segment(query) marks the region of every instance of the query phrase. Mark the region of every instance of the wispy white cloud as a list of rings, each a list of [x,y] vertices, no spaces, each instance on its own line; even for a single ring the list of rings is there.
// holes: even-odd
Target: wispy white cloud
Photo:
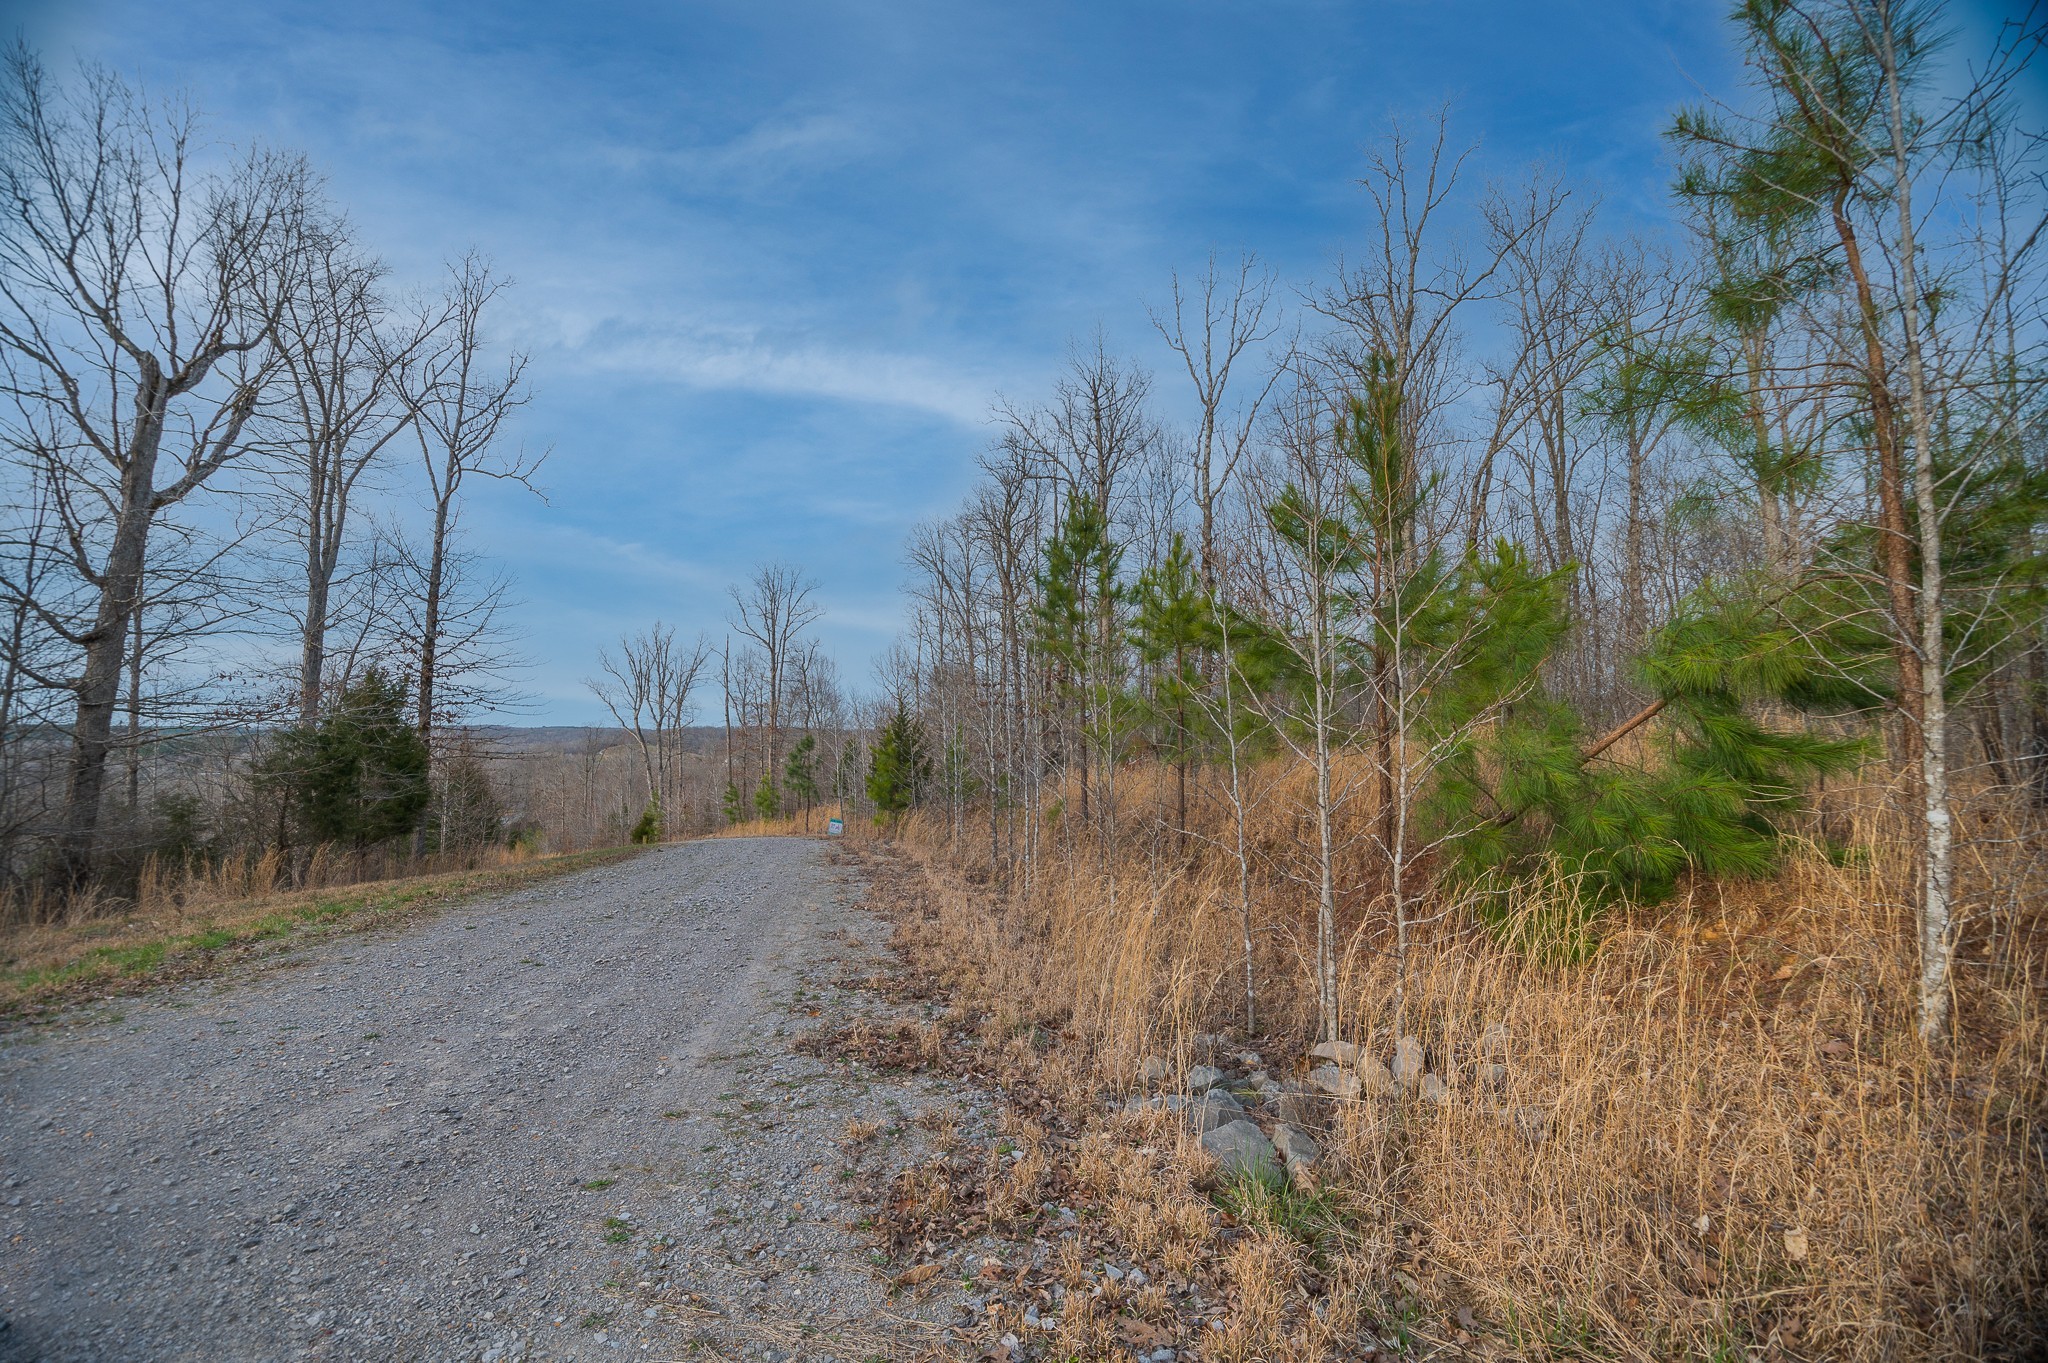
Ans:
[[[886,641],[903,630],[907,612],[900,596],[871,602],[834,600],[829,605],[829,625],[837,632],[870,636],[874,639]]]
[[[878,142],[872,120],[847,111],[782,112],[760,120],[733,138],[687,146],[666,148],[636,143],[619,143],[606,146],[601,154],[607,162],[621,171],[650,173],[682,181],[685,188],[728,192],[756,190],[826,165],[846,164],[876,150]]]
[[[725,578],[719,569],[674,555],[638,541],[606,535],[582,525],[557,522],[533,528],[534,540],[529,543],[522,557],[529,561],[556,559],[573,563],[580,573],[600,569],[628,574],[632,580],[702,591],[723,591]]]
[[[667,378],[696,388],[755,392],[880,404],[923,411],[972,428],[986,423],[996,385],[992,376],[962,371],[923,356],[794,340],[786,342],[743,330],[704,330],[660,336],[607,337],[603,325],[578,327],[583,343],[576,356],[585,366],[601,371]]]

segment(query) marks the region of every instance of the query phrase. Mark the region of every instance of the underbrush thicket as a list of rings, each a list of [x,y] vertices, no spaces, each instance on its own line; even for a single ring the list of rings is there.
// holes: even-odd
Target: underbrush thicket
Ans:
[[[1373,1097],[1331,1105],[1314,1205],[1236,1205],[1240,1231],[1204,1248],[1198,1234],[1175,1253],[1211,1257],[1233,1300],[1228,1331],[1207,1338],[1202,1358],[1353,1358],[1362,1332],[1527,1357],[1947,1359],[2038,1356],[2048,1287],[2047,1082],[2041,1000],[2039,829],[1994,801],[1966,818],[1964,901],[1975,908],[1960,942],[1953,1043],[1931,1051],[1915,1036],[1915,933],[1882,790],[1861,784],[1828,791],[1813,818],[1828,843],[1875,850],[1846,856],[1803,841],[1768,882],[1690,880],[1656,910],[1618,908],[1573,952],[1538,950],[1468,901],[1441,902],[1410,944],[1398,1016],[1390,929],[1360,896],[1341,903],[1343,1034],[1385,1058],[1398,1035],[1417,1035],[1453,1091],[1448,1103]],[[1114,1148],[1176,1140],[1159,1120],[1118,1114],[1111,1098],[1136,1089],[1143,1056],[1169,1057],[1174,1076],[1224,1033],[1282,1074],[1317,1036],[1315,893],[1285,776],[1263,775],[1255,831],[1259,1034],[1245,1035],[1235,860],[1222,855],[1230,807],[1198,795],[1186,851],[1167,833],[1127,837],[1112,861],[1076,828],[1053,826],[1028,881],[927,810],[901,821],[897,842],[919,862],[888,889],[908,970],[935,983],[1002,1082],[1088,1140],[1147,1121]],[[1162,1225],[1200,1230],[1206,1156],[1181,1134],[1182,1160],[1114,1214],[1133,1252],[1162,1252]],[[1133,768],[1118,778],[1132,810],[1173,808],[1172,773]],[[1564,889],[1534,885],[1507,912],[1553,922]],[[1506,1029],[1505,1081],[1481,1081],[1481,1037]]]

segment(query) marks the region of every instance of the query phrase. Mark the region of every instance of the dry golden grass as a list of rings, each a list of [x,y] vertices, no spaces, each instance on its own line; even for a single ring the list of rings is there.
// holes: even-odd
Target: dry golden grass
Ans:
[[[542,856],[512,847],[464,858],[460,868],[365,883],[323,884],[322,858],[314,857],[310,888],[274,890],[279,870],[274,853],[175,879],[148,871],[135,905],[78,904],[54,921],[16,923],[0,930],[0,1018],[39,1014],[87,998],[134,991],[164,980],[208,973],[224,967],[247,949],[312,933],[357,926],[617,860],[637,849],[613,849]]]
[[[2041,886],[2019,813],[1990,804],[1972,811],[1955,1044],[1930,1053],[1915,1037],[1909,1003],[1917,963],[1881,790],[1831,791],[1818,828],[1880,850],[1845,862],[1802,847],[1768,884],[1694,884],[1669,905],[1613,915],[1585,960],[1538,959],[1455,911],[1420,936],[1407,968],[1405,1018],[1396,1019],[1389,933],[1360,894],[1343,903],[1345,1029],[1386,1059],[1397,1034],[1415,1034],[1453,1090],[1448,1103],[1368,1098],[1333,1113],[1319,1206],[1341,1219],[1341,1234],[1314,1245],[1256,1216],[1219,1241],[1200,1154],[1171,1127],[1108,1114],[1107,1095],[1127,1089],[1141,1056],[1194,1057],[1196,1035],[1242,1021],[1234,864],[1200,841],[1184,853],[1133,813],[1167,808],[1162,777],[1120,772],[1127,831],[1114,873],[1104,875],[1092,842],[1047,858],[1028,890],[997,894],[984,847],[947,847],[945,820],[914,817],[900,832],[918,864],[880,882],[910,973],[937,979],[983,1056],[1015,1104],[1081,1135],[1063,1155],[1070,1195],[1099,1197],[1134,1252],[1187,1277],[1214,1275],[1231,1304],[1224,1333],[1204,1335],[1202,1358],[1357,1358],[1365,1331],[1500,1357],[1943,1359],[2037,1356],[2048,1302],[2048,1035],[2041,1012]],[[1248,1038],[1279,1074],[1310,1038],[1312,905],[1298,871],[1298,813],[1282,778],[1266,783],[1258,813],[1261,1035]],[[1482,1080],[1480,1037],[1497,1025],[1507,1029],[1506,1079],[1497,1091]],[[1098,1357],[1097,1324],[1075,1314],[1060,1336],[1078,1357]],[[1208,803],[1200,831],[1222,839],[1228,811]],[[1002,1209],[1045,1189],[980,1190]],[[1166,1165],[1134,1154],[1144,1140],[1179,1155]]]
[[[771,836],[826,836],[828,819],[841,815],[838,805],[820,805],[811,810],[808,816],[800,814],[774,819],[751,819],[716,829],[705,836],[716,838]],[[873,827],[862,820],[846,819],[845,836],[857,841],[872,839]]]

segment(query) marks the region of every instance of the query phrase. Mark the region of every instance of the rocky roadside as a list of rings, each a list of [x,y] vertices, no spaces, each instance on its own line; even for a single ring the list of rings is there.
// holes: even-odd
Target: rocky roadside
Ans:
[[[1507,1105],[1509,1034],[1497,1026],[1456,1049],[1403,1035],[1383,1058],[1346,1041],[1316,1044],[1208,1033],[1178,1039],[1177,1057],[1117,1055],[1114,1037],[1092,1046],[1060,1036],[1060,1007],[1014,1009],[959,964],[962,943],[1002,914],[1001,904],[962,910],[987,892],[946,870],[885,849],[867,852],[877,909],[896,923],[894,972],[870,983],[890,999],[924,1008],[926,1021],[818,1035],[827,1053],[877,1055],[893,1066],[949,1077],[1000,1100],[993,1146],[942,1140],[874,1196],[876,1224],[899,1284],[958,1277],[970,1291],[945,1336],[956,1357],[1011,1363],[1087,1358],[1143,1363],[1237,1363],[1280,1358],[1346,1363],[1474,1355],[1473,1321],[1424,1307],[1426,1262],[1417,1236],[1358,1191],[1360,1171],[1346,1164],[1359,1129],[1383,1130],[1481,1110],[1530,1147],[1550,1138],[1548,1109]],[[1029,952],[1028,938],[1002,949]]]

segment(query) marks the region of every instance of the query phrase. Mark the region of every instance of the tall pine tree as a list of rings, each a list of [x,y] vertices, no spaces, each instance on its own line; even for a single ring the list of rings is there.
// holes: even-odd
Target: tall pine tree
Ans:
[[[878,824],[892,820],[919,804],[932,778],[931,763],[921,725],[900,701],[872,745],[870,770],[867,779],[867,793],[877,812]]]
[[[814,735],[807,733],[793,747],[786,760],[784,774],[784,786],[790,797],[797,801],[804,814],[805,830],[809,831],[811,810],[819,795],[819,789],[814,769],[816,740]]]

